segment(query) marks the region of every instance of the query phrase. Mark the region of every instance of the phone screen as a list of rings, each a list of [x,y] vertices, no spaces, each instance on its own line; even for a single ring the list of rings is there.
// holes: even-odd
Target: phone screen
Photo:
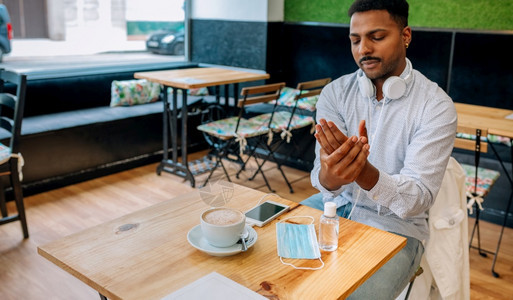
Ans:
[[[270,218],[280,212],[287,209],[286,207],[276,205],[272,203],[267,202],[263,202],[263,203],[254,208],[247,212],[246,211],[246,216],[252,219],[257,220],[262,222]]]

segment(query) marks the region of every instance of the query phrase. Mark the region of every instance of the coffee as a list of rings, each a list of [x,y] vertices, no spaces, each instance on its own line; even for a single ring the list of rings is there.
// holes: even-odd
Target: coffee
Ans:
[[[200,222],[203,235],[210,245],[217,247],[229,247],[237,243],[245,227],[245,215],[240,211],[234,209],[219,207],[221,208],[213,208],[208,210],[203,213],[200,219],[201,223]]]
[[[227,225],[236,224],[242,221],[243,217],[242,213],[234,210],[224,208],[214,209],[207,212],[202,216],[205,222],[215,225]]]

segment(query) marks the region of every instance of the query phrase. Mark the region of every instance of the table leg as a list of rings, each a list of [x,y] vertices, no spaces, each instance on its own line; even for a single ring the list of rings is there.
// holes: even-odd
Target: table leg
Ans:
[[[192,187],[195,187],[195,179],[189,167],[187,148],[188,144],[187,136],[188,130],[188,124],[187,89],[179,89],[182,93],[182,101],[181,116],[182,120],[181,137],[181,143],[180,147],[182,160],[181,164],[178,161],[178,111],[177,104],[178,100],[177,95],[178,89],[171,87],[173,91],[172,100],[172,110],[169,106],[167,95],[167,87],[165,87],[163,94],[164,111],[163,116],[163,147],[164,151],[163,155],[163,159],[157,168],[157,174],[160,175],[162,171],[165,171],[179,176],[189,180]],[[171,135],[171,141],[172,159],[169,159],[169,138]],[[171,131],[169,135],[169,130]]]
[[[238,92],[239,88],[239,84],[238,83],[234,83],[233,86],[234,101],[234,106],[237,107],[238,103],[238,99],[239,95]]]
[[[224,89],[225,105],[225,111],[228,111],[230,102],[229,99],[229,86],[227,83],[225,86],[224,84]]]
[[[169,149],[168,145],[169,131],[169,105],[168,98],[167,87],[163,86],[161,94],[162,100],[161,98],[163,105],[163,159],[157,168],[157,174],[160,175],[165,165],[168,160],[168,153]]]
[[[172,96],[173,105],[172,116],[171,121],[169,126],[171,127],[172,147],[172,160],[176,165],[178,156],[177,135],[178,114],[177,101],[177,89],[173,88],[173,98]]]
[[[172,110],[170,109],[168,99],[167,87],[165,87],[162,93],[163,109],[163,159],[157,168],[157,174],[160,175],[162,171],[168,171],[175,174],[174,170],[166,169],[169,167],[174,168],[176,164],[177,160],[177,119],[178,115],[177,110],[177,96],[176,90],[172,88],[173,91],[172,102],[173,107]],[[172,160],[169,159],[169,129],[171,129],[171,140]]]
[[[182,165],[184,169],[185,175],[186,180],[189,179],[192,187],[195,187],[195,180],[193,175],[189,168],[187,156],[187,147],[188,143],[187,136],[188,131],[187,122],[188,113],[187,104],[187,90],[182,88],[182,130],[181,134],[182,140],[181,145],[182,161]]]

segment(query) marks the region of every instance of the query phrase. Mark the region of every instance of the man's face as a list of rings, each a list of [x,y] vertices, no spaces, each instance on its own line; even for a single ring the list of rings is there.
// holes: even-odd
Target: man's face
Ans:
[[[354,13],[351,18],[350,27],[351,50],[356,63],[364,72],[369,79],[374,80],[385,80],[391,76],[399,76],[405,68],[406,44],[410,42],[411,38],[411,30],[408,26],[402,29],[398,25],[386,10],[370,10],[370,11]]]

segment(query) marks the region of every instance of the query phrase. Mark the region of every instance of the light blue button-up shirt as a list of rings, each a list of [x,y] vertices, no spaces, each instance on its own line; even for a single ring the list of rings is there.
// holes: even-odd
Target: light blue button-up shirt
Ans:
[[[335,201],[339,207],[350,202],[356,206],[350,219],[384,230],[416,238],[421,241],[427,240],[429,236],[427,220],[427,212],[433,204],[439,190],[448,161],[452,151],[457,125],[457,114],[451,98],[435,83],[429,80],[418,71],[412,70],[412,78],[407,84],[406,92],[401,98],[393,100],[385,98],[378,102],[375,96],[369,99],[360,93],[357,81],[357,72],[340,77],[324,88],[317,104],[317,123],[322,118],[333,122],[348,136],[358,135],[358,127],[360,120],[366,120],[370,147],[370,155],[368,159],[379,171],[379,181],[370,191],[363,190],[355,183],[343,186],[335,191],[328,191],[319,182],[320,161],[319,156],[319,144],[316,142],[316,157],[311,175],[312,185],[322,192],[324,201]],[[405,69],[401,77],[405,78],[409,70]]]

